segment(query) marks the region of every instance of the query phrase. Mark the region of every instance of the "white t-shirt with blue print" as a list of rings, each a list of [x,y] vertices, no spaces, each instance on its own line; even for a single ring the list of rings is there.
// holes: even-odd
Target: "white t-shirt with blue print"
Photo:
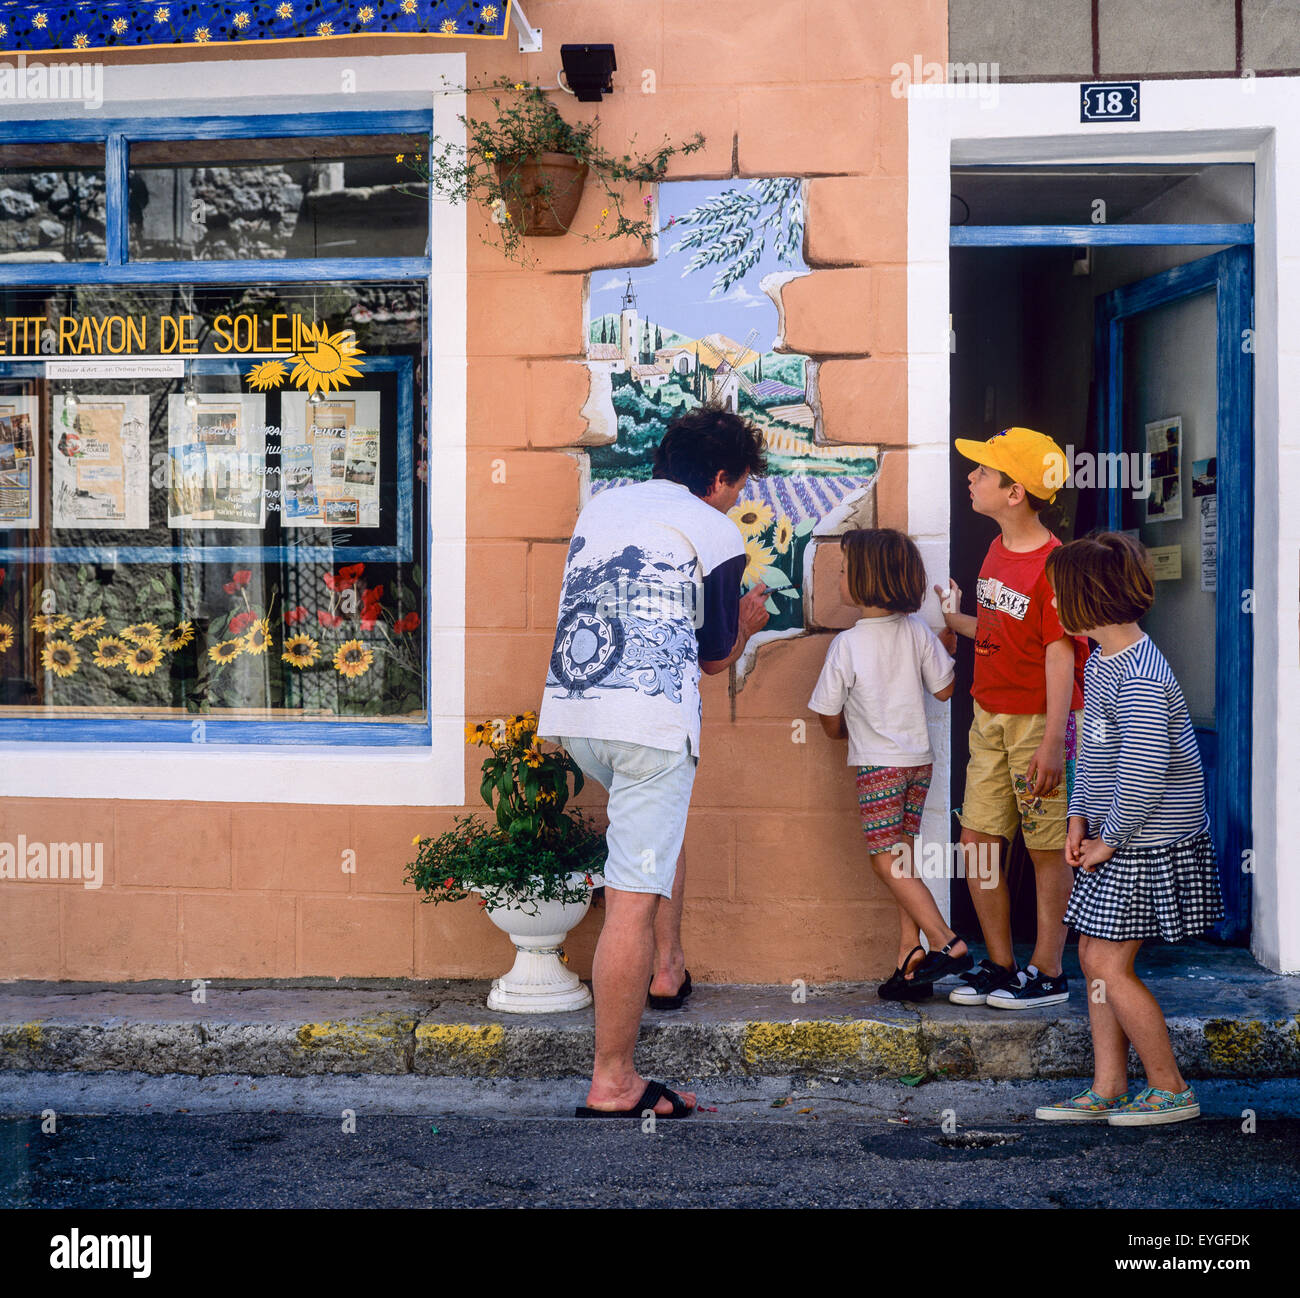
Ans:
[[[725,660],[734,646],[738,629],[741,580],[746,561],[742,536],[733,521],[679,484],[668,480],[652,480],[603,490],[581,511],[568,552],[554,643],[537,731],[546,740],[568,736],[620,740],[678,752],[685,741],[698,758],[702,711],[699,662]]]

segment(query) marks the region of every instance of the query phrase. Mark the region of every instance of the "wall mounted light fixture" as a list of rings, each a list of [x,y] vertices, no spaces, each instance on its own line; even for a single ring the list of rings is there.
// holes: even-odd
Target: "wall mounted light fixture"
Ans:
[[[561,46],[562,72],[561,84],[582,102],[601,102],[603,94],[613,91],[612,74],[616,69],[615,52],[613,44],[567,44]]]

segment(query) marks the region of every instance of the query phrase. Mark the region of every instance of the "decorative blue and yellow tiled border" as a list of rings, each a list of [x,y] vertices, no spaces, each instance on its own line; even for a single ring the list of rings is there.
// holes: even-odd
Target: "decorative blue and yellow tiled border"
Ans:
[[[0,5],[0,51],[27,52],[116,49],[125,47],[223,44],[273,40],[322,39],[360,35],[421,35],[457,39],[505,36],[511,0],[232,0],[228,3],[178,3],[173,0],[105,0],[99,3],[23,3]]]

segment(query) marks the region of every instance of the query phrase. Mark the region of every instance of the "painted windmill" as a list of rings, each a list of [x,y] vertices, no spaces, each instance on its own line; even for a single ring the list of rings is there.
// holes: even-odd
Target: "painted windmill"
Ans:
[[[709,380],[707,399],[708,404],[738,412],[738,401],[737,388],[743,389],[749,396],[753,397],[753,385],[746,375],[738,368],[738,363],[751,348],[758,335],[758,329],[752,329],[741,346],[734,362],[706,339],[699,339],[699,346],[708,351],[716,363],[713,373]]]

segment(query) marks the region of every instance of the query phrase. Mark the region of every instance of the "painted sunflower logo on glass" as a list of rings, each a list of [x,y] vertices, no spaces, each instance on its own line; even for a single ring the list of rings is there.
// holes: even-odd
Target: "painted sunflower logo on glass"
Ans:
[[[254,621],[242,637],[244,653],[254,657],[266,653],[269,642],[270,631],[268,618]]]
[[[245,378],[251,388],[263,391],[280,387],[286,377],[287,366],[281,360],[268,360],[255,365],[246,373]]]
[[[335,653],[333,663],[336,671],[341,675],[348,678],[355,678],[367,673],[373,661],[374,655],[360,640],[353,639],[345,642]]]
[[[331,334],[326,324],[315,324],[307,327],[303,333],[301,350],[292,358],[293,366],[290,378],[295,387],[307,389],[309,393],[319,391],[324,393],[347,385],[351,378],[359,376],[362,368],[354,359],[364,353],[357,345],[353,334],[349,330]]]
[[[32,620],[32,628],[38,632],[46,635],[56,633],[68,625],[71,619],[67,615],[61,614],[36,614]]]
[[[775,559],[775,553],[755,537],[750,537],[745,540],[745,551],[746,565],[742,578],[742,585],[750,588],[760,580],[760,572],[772,565]]]
[[[73,623],[68,631],[72,641],[78,641],[86,637],[97,634],[105,625],[105,617],[97,615],[81,619]]]
[[[133,645],[129,650],[125,663],[128,673],[137,676],[150,676],[155,673],[160,663],[164,662],[164,655],[160,644],[154,641]]]
[[[281,659],[299,670],[311,666],[316,662],[319,656],[319,645],[317,641],[304,633],[298,633],[285,641]]]
[[[194,638],[195,633],[191,622],[187,620],[180,623],[162,636],[160,643],[163,648],[170,652],[175,652],[189,644]]]
[[[157,643],[161,636],[161,629],[158,625],[151,622],[141,622],[124,628],[119,632],[120,636],[127,640],[138,644]]]
[[[111,636],[98,639],[92,659],[95,665],[102,667],[109,667],[119,665],[125,661],[129,652],[128,646],[119,638]]]
[[[224,641],[209,647],[208,654],[211,660],[218,663],[225,663],[240,655],[243,651],[244,647],[242,638]]]
[[[778,552],[783,554],[787,552],[794,535],[794,527],[791,521],[786,515],[782,514],[779,518],[776,527],[774,537],[774,543]]]
[[[772,507],[761,501],[746,501],[738,504],[728,511],[728,515],[740,530],[743,536],[747,538],[758,536],[771,522],[773,515]]]
[[[0,653],[7,651],[14,642],[14,628],[9,622],[0,622]]]
[[[53,671],[57,676],[65,678],[73,675],[79,667],[81,660],[79,652],[71,642],[66,640],[50,641],[43,649],[41,656],[42,665],[47,669]]]

